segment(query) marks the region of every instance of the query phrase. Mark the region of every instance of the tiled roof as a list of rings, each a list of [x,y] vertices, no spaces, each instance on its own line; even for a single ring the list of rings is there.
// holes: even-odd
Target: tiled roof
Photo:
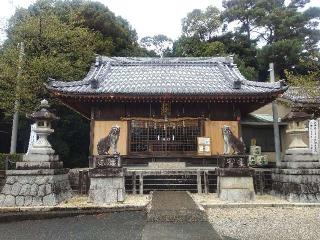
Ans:
[[[99,56],[84,79],[80,81],[62,82],[53,80],[48,83],[47,88],[52,91],[67,94],[92,94],[96,95],[103,94],[142,95],[159,95],[163,94],[178,95],[245,95],[283,92],[285,88],[282,84],[282,82],[270,83],[250,81],[246,80],[241,74],[231,58],[227,57],[199,58],[133,58],[111,57],[103,57]],[[237,88],[235,82],[239,84]]]
[[[310,96],[312,95],[305,90],[305,89],[298,87],[289,87],[287,91],[282,95],[282,98],[290,101],[294,103],[303,104],[313,104],[320,103],[320,97]]]

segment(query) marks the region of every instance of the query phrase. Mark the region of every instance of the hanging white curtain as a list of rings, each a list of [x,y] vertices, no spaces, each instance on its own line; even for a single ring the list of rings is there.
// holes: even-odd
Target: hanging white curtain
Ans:
[[[35,123],[31,125],[31,129],[30,134],[29,143],[27,152],[28,154],[30,150],[33,145],[37,140],[37,136],[35,132],[34,131],[35,127],[36,129],[36,125]]]

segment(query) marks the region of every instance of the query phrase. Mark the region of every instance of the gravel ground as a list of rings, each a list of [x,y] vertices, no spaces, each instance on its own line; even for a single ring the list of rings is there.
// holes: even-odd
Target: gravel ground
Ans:
[[[281,208],[267,207],[265,208],[216,208],[207,210],[207,214],[210,222],[214,228],[220,235],[228,237],[232,239],[258,240],[291,240],[295,239],[300,240],[320,240],[320,208],[297,207],[295,208]]]
[[[80,195],[82,196],[77,195],[57,205],[59,207],[67,207],[65,208],[72,207],[91,207],[96,206],[110,207],[115,207],[136,206],[144,206],[148,204],[150,200],[150,195],[138,195],[127,194],[124,202],[100,205],[93,205],[95,204],[89,202],[89,200],[88,196],[86,196]]]
[[[193,199],[199,204],[203,205],[203,206],[215,204],[225,204],[229,203],[220,199],[219,199],[216,193],[212,193],[208,194],[191,194]],[[287,200],[277,197],[270,195],[257,195],[256,193],[255,200],[253,201],[247,202],[249,203],[260,204],[273,203],[271,204],[284,203],[289,203]]]

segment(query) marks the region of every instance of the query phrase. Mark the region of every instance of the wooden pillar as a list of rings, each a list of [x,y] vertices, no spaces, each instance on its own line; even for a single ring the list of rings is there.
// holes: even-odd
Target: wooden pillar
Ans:
[[[272,103],[273,122],[274,132],[275,153],[276,161],[276,166],[279,167],[281,166],[281,155],[280,140],[280,136],[278,120],[278,112],[276,100],[275,99]],[[273,83],[275,82],[274,65],[274,63],[269,63],[270,78],[270,82]]]
[[[82,192],[83,188],[83,171],[81,170],[79,170],[79,174],[78,185],[78,192],[79,194],[83,194],[83,190]]]
[[[139,175],[139,194],[142,195],[143,195],[143,175],[141,172]]]
[[[217,188],[216,192],[219,198],[220,192],[220,178],[218,174],[217,175],[217,171],[216,169],[217,179]]]
[[[95,120],[94,114],[95,110],[94,107],[91,107],[90,125],[90,136],[89,151],[89,155],[93,155],[93,148],[94,146],[93,147],[94,135],[94,126],[95,122],[94,118]]]
[[[209,188],[208,175],[208,171],[204,171],[204,193],[207,194],[209,193]]]
[[[201,173],[199,169],[197,171],[197,187],[198,193],[202,193],[201,177]]]
[[[132,177],[132,181],[133,189],[132,193],[135,194],[136,194],[136,174],[137,173],[133,172]]]

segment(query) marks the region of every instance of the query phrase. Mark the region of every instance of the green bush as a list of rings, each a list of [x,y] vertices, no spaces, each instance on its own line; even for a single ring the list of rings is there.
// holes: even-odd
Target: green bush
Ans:
[[[8,156],[9,158],[9,160],[14,162],[21,161],[22,161],[22,156],[24,155],[20,154],[12,154],[0,153],[0,170],[5,170],[5,161]]]

